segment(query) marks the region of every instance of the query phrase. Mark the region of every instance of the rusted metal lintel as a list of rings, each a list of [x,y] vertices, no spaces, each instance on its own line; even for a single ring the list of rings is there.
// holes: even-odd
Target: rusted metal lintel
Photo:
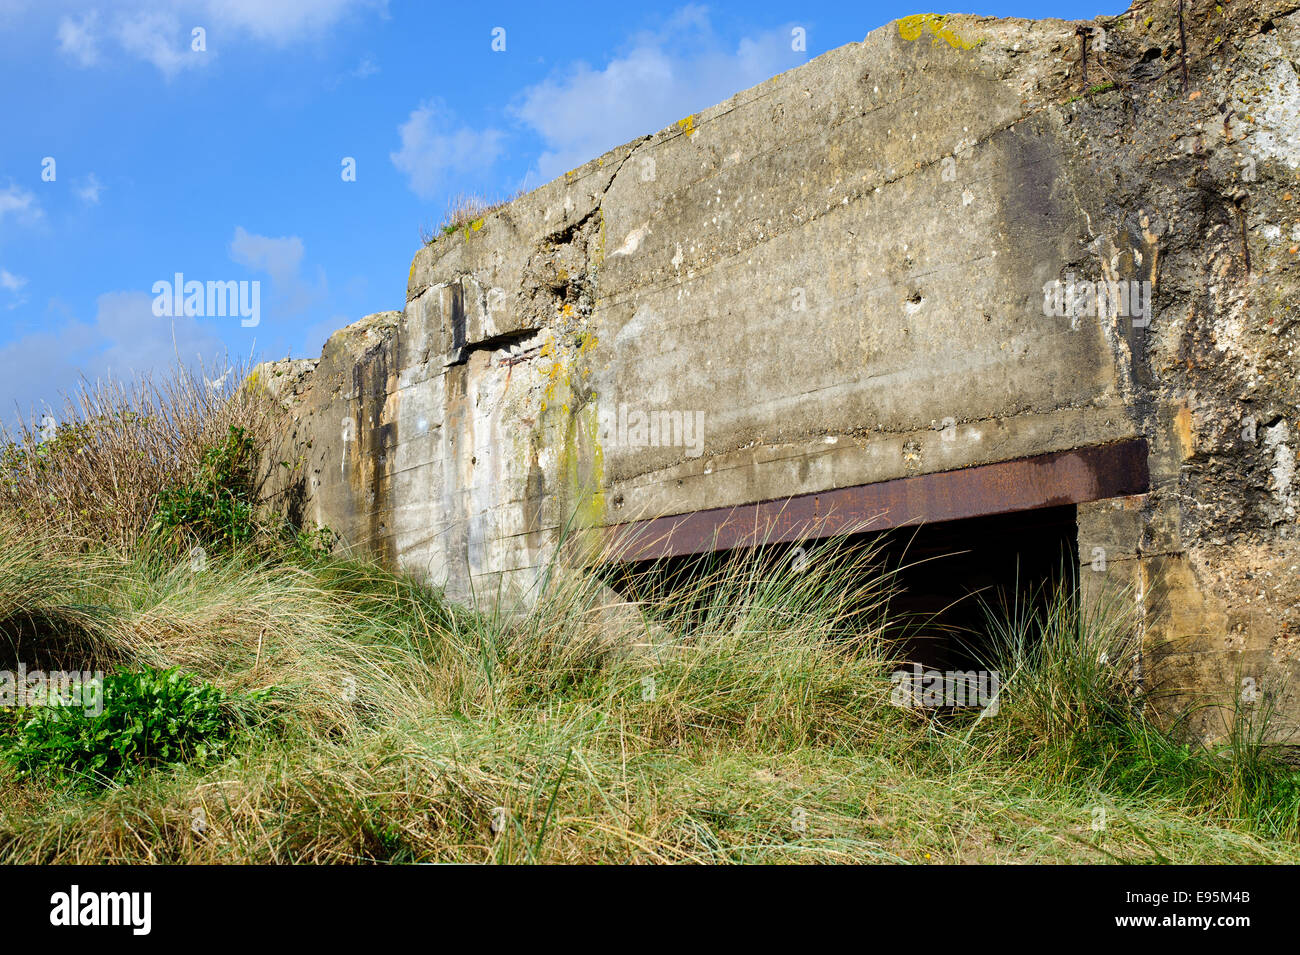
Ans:
[[[1086,502],[1147,492],[1149,484],[1147,441],[1138,439],[956,470],[921,475],[741,506],[706,510],[610,526],[607,553],[621,562],[726,550],[764,544],[816,539],[862,529],[868,531]]]

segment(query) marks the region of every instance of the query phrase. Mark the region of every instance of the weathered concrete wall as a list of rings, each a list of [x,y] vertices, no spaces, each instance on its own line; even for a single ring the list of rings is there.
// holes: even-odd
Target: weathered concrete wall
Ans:
[[[1176,4],[1163,1],[1111,22],[1079,23],[957,17],[909,17],[641,140],[622,146],[417,252],[410,269],[405,310],[374,315],[332,337],[319,362],[267,369],[294,411],[294,452],[306,455],[303,514],[464,598],[527,594],[565,525],[593,526],[787,497],[1140,437],[1151,447],[1151,493],[1079,506],[1081,562],[1090,584],[1130,582],[1144,606],[1147,647],[1166,688],[1232,688],[1245,672],[1275,687],[1295,673],[1296,565],[1294,288],[1300,221],[1292,191],[1300,158],[1300,18],[1286,2],[1188,6],[1190,96],[1181,90]],[[1066,316],[1044,314],[1045,284],[1074,281],[1152,282],[1155,307],[1145,328],[1112,308]],[[673,412],[691,428],[649,447],[635,429],[635,413]],[[1085,83],[1080,47],[1090,43]]]

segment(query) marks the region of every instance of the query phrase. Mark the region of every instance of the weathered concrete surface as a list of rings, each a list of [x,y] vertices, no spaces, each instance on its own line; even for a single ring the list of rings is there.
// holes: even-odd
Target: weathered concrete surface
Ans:
[[[617,148],[415,254],[404,311],[376,314],[332,337],[318,364],[267,369],[293,411],[292,453],[306,456],[301,513],[464,599],[527,595],[561,530],[729,506],[1135,438],[1151,446],[1151,493],[1080,507],[1080,549],[1087,584],[1133,583],[1145,614],[1144,678],[1165,688],[1233,693],[1245,673],[1267,688],[1286,685],[1297,669],[1295,427],[1296,166],[1300,165],[1300,17],[1287,2],[1193,3],[1187,7],[1189,94],[1181,90],[1176,3],[1161,0],[1120,18],[1086,22],[908,17],[639,141]],[[1111,309],[1068,317],[1044,314],[1045,284],[1073,280],[1152,283],[1155,304],[1146,328]],[[647,447],[631,413],[668,412],[690,427]],[[1080,51],[1090,43],[1085,84]]]

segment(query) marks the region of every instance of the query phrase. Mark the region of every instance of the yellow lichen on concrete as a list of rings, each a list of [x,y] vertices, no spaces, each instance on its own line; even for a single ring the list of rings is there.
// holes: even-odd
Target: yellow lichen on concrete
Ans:
[[[549,339],[539,353],[542,390],[539,415],[533,427],[532,445],[551,444],[556,452],[558,488],[567,523],[572,530],[602,527],[605,521],[604,459],[599,439],[599,417],[594,394],[582,394],[573,385],[573,370],[586,363],[597,343],[596,335],[583,331],[577,334],[571,347],[563,340]]]
[[[599,428],[597,408],[594,401],[585,404],[575,412],[566,414],[564,437],[559,458],[561,478],[570,500],[573,528],[601,527],[605,522],[605,507],[603,450],[599,441]]]
[[[540,366],[544,369],[542,373],[545,379],[544,391],[539,410],[543,414],[554,399],[559,384],[568,382],[564,365],[557,355],[554,339],[550,339],[544,344],[539,353],[539,358],[550,363]]]
[[[950,28],[944,25],[947,16],[930,13],[906,17],[897,21],[899,33],[902,39],[911,42],[918,40],[928,28],[932,36],[932,42],[936,43],[941,39],[955,49],[971,50],[977,43],[963,39]]]

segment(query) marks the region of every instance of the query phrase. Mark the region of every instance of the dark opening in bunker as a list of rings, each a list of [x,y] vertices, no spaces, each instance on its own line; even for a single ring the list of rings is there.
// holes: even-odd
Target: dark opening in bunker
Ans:
[[[790,572],[790,553],[800,547],[813,562],[832,545],[843,558],[856,550],[864,559],[846,558],[860,575],[879,575],[889,580],[892,593],[882,615],[875,610],[863,625],[883,624],[889,644],[902,660],[938,670],[967,670],[987,663],[987,614],[1041,607],[1058,586],[1074,587],[1077,546],[1076,506],[1071,504],[850,535],[837,541],[794,542],[721,552],[666,556],[653,560],[627,562],[605,569],[612,586],[630,600],[647,601],[673,590],[687,591],[705,577],[725,575],[728,562],[760,560]]]
[[[941,670],[961,670],[986,662],[987,615],[1043,609],[1057,587],[1074,587],[1077,546],[1076,506],[1064,506],[929,524],[911,531],[900,529],[882,534],[883,558],[897,573],[898,590],[890,604],[891,630],[900,642],[901,653],[908,661]]]
[[[921,474],[773,500],[658,517],[607,527],[607,580],[628,598],[640,601],[664,596],[666,588],[689,588],[733,562],[751,560],[750,566],[779,565],[798,549],[807,557],[828,547],[857,549],[870,559],[852,571],[869,581],[890,574],[895,593],[886,603],[886,621],[876,617],[874,627],[892,639],[902,658],[935,669],[965,669],[986,660],[987,615],[1016,611],[1020,619],[1047,602],[1059,587],[1077,587],[1077,505],[1149,491],[1148,450],[1145,440],[1133,439],[946,471]],[[850,624],[866,623],[866,612],[850,615]]]

